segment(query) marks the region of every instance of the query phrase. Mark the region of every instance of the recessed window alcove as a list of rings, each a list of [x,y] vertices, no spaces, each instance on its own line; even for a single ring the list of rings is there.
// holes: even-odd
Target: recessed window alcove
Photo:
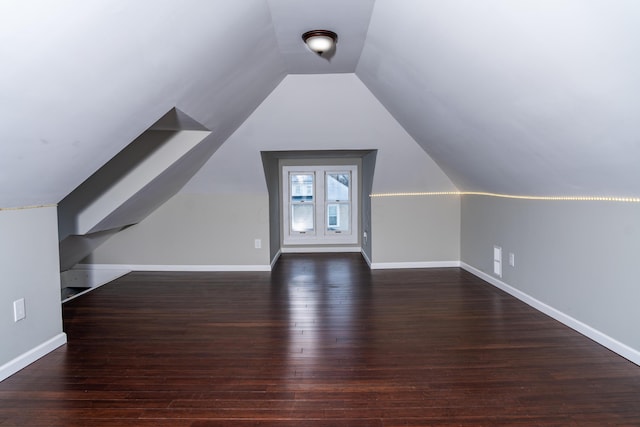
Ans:
[[[313,151],[271,151],[261,152],[269,196],[270,238],[271,260],[280,253],[293,252],[357,252],[370,250],[371,208],[369,196],[372,186],[377,150],[315,150]],[[303,230],[292,225],[292,214],[305,212],[308,226]],[[304,184],[291,183],[292,178],[303,180],[307,178]],[[341,188],[328,189],[337,185]],[[327,199],[332,194],[333,200]],[[363,237],[366,232],[367,238]]]

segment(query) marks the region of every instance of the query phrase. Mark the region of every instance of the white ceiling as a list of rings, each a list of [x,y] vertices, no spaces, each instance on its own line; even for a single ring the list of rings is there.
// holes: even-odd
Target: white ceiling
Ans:
[[[276,36],[280,50],[284,56],[288,74],[354,73],[364,44],[375,0],[325,0],[321,1],[279,0],[268,0]],[[302,41],[301,36],[305,31],[322,29],[335,31],[338,35],[338,41],[334,56],[328,59],[315,55],[310,55],[308,50]]]
[[[212,130],[213,143],[222,144],[289,73],[355,73],[396,119],[462,189],[527,194],[573,194],[640,195],[640,78],[640,3],[636,0],[428,0],[135,0],[0,1],[0,198],[0,208],[56,203],[174,106]],[[330,62],[307,52],[299,37],[303,31],[320,27],[339,33],[337,52]]]
[[[0,74],[0,208],[57,203],[94,172],[172,108],[177,107],[213,131],[213,142],[222,142],[239,126],[286,75],[283,58],[279,52],[266,0],[91,0],[29,1],[0,1]]]
[[[550,195],[640,195],[640,2],[633,0],[453,0],[432,1],[411,0],[377,0],[366,43],[356,73],[375,95],[425,150],[430,154],[461,189],[517,194]]]

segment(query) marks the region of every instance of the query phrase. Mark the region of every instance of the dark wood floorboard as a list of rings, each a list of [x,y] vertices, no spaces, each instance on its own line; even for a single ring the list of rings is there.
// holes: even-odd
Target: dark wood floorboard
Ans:
[[[370,271],[358,254],[305,255],[286,254],[271,273],[133,273],[63,305],[68,343],[0,384],[0,426],[152,426],[156,427],[273,426],[493,426],[497,425],[564,426],[640,425],[640,368],[460,269],[398,270]]]

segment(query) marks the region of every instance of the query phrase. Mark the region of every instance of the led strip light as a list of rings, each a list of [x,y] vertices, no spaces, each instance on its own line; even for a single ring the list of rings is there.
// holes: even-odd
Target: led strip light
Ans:
[[[386,193],[375,193],[370,195],[371,198],[384,197],[400,197],[423,196],[446,196],[450,195],[459,196],[473,195],[494,197],[514,199],[529,200],[564,201],[600,201],[617,202],[640,203],[640,197],[627,197],[605,196],[532,196],[512,195],[482,192],[470,192],[450,191],[448,192],[408,192]]]

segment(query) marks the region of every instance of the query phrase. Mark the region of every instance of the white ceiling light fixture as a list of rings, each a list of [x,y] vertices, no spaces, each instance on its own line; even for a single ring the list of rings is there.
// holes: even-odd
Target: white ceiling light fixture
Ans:
[[[311,50],[320,56],[324,53],[332,50],[337,42],[337,35],[335,32],[327,30],[313,30],[305,32],[302,36],[303,40],[309,48]]]

